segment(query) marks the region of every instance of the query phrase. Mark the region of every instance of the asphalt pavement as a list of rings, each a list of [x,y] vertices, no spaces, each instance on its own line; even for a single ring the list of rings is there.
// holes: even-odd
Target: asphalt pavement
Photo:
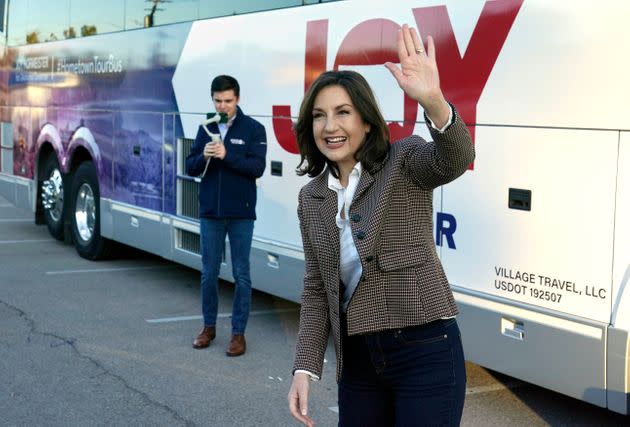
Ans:
[[[30,213],[17,210],[0,197],[0,426],[297,426],[288,411],[286,402],[299,316],[299,305],[255,291],[252,300],[252,310],[246,334],[248,351],[242,357],[230,358],[224,354],[230,337],[232,284],[221,283],[217,338],[208,349],[194,350],[190,344],[201,326],[199,295],[199,272],[142,252],[125,251],[112,260],[93,262],[80,258],[72,246],[51,239],[45,226],[36,226]],[[628,418],[467,363],[468,377],[467,396],[462,426],[628,425]],[[318,426],[337,426],[337,397],[333,347],[329,345],[322,381],[313,384],[309,409]]]

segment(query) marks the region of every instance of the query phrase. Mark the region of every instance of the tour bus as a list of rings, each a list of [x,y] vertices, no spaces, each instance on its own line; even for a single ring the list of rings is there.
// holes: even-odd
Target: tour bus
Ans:
[[[630,65],[625,48],[630,3],[624,0],[555,2],[543,0],[377,0],[315,1],[113,0],[107,1],[1,1],[0,118],[0,195],[17,206],[31,210],[35,224],[45,224],[53,237],[73,244],[80,255],[91,260],[106,257],[119,242],[200,270],[198,199],[199,178],[186,175],[184,161],[200,123],[212,109],[210,82],[215,75],[230,74],[240,80],[242,110],[266,126],[268,142],[266,173],[257,181],[258,202],[251,261],[254,288],[299,302],[304,260],[296,213],[298,190],[309,180],[294,173],[300,159],[292,127],[304,92],[324,69],[355,69],[363,74],[374,89],[394,141],[412,133],[430,138],[419,105],[405,96],[382,63],[397,60],[396,35],[403,22],[418,28],[423,38],[434,35],[442,89],[471,130],[477,158],[461,178],[434,191],[435,245],[455,293],[467,359],[479,365],[627,415],[630,403],[630,116],[626,103],[630,98]],[[231,281],[229,251],[225,251],[221,277]]]

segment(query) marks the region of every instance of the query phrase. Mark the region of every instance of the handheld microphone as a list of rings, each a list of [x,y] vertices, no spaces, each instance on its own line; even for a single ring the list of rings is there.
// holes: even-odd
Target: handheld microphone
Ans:
[[[207,125],[213,123],[226,123],[228,122],[228,118],[226,113],[212,113],[212,112],[206,114],[206,120],[202,122],[202,125]]]
[[[207,135],[211,137],[212,142],[218,142],[220,139],[220,135],[212,133],[208,130],[207,125],[213,123],[228,123],[228,118],[226,113],[206,113],[206,119],[201,124]]]
[[[212,143],[218,143],[221,139],[219,134],[212,133],[208,130],[207,125],[213,123],[228,123],[228,117],[226,113],[211,113],[206,113],[206,119],[201,124],[202,127],[211,139]],[[206,162],[203,173],[201,175],[202,179],[204,177],[207,171],[211,158],[210,156]]]

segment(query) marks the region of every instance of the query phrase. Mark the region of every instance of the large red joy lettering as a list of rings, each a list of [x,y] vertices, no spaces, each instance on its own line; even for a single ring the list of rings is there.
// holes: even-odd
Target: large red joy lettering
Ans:
[[[464,55],[460,55],[448,14],[445,6],[418,8],[412,10],[423,41],[431,34],[435,41],[442,89],[447,99],[454,104],[464,121],[468,124],[474,142],[477,104],[492,69],[523,1],[519,0],[497,0],[486,2]],[[342,42],[336,56],[334,70],[343,65],[377,65],[388,61],[397,62],[396,42],[399,25],[387,19],[374,19],[360,23],[349,32]],[[319,74],[326,70],[328,20],[307,22],[305,61],[305,79],[304,90],[306,91]],[[272,109],[274,134],[282,148],[293,154],[299,154],[293,128],[290,105],[274,105]],[[403,124],[388,123],[393,141],[412,134],[417,116],[418,103],[405,96]]]
[[[524,0],[487,1],[486,2],[464,55],[460,56],[459,51],[447,11],[445,6],[418,8],[413,10],[417,25],[423,40],[430,34],[434,39],[436,46],[436,58],[440,72],[440,82],[444,96],[455,105],[460,115],[469,128],[474,144],[477,104],[495,62],[518,12]]]

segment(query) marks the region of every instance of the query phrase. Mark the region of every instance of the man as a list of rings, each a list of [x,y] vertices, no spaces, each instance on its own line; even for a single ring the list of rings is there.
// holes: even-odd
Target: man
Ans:
[[[207,125],[209,132],[221,135],[221,142],[214,142],[201,125],[190,153],[186,160],[187,173],[192,176],[203,174],[199,191],[202,266],[201,293],[204,326],[193,342],[193,348],[200,349],[208,347],[215,337],[218,306],[218,277],[227,233],[230,245],[235,290],[232,313],[232,336],[226,352],[227,356],[240,356],[246,351],[245,330],[249,314],[251,295],[251,287],[249,259],[254,224],[256,199],[256,179],[264,173],[266,159],[266,132],[263,125],[243,113],[239,106],[240,89],[237,80],[230,76],[221,75],[213,79],[211,86],[211,96],[217,113],[226,113],[228,120],[227,124],[215,123]]]

